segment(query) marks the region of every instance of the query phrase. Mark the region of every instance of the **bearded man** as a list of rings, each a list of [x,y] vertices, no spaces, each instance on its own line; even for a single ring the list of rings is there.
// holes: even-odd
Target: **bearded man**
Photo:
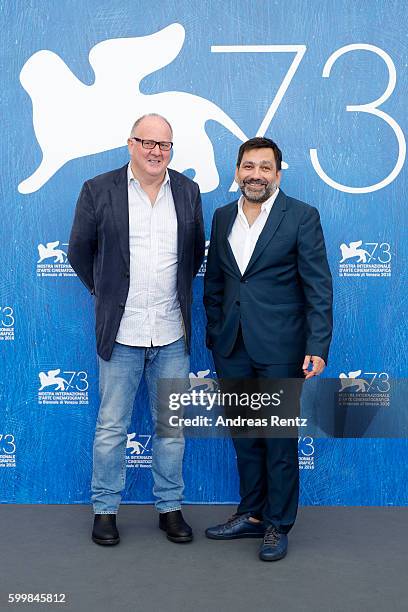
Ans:
[[[282,153],[276,143],[267,138],[255,137],[242,144],[238,155],[235,178],[242,192],[240,199],[215,210],[205,278],[204,301],[207,317],[207,346],[211,348],[218,377],[222,379],[279,379],[286,378],[307,379],[321,373],[326,365],[332,331],[332,282],[319,215],[316,208],[286,195],[280,190]],[[299,479],[297,437],[237,437],[233,439],[237,457],[241,500],[236,513],[227,522],[207,529],[207,537],[220,540],[261,536],[263,542],[259,554],[261,560],[274,561],[283,558],[287,551],[287,535],[295,521],[298,504]]]

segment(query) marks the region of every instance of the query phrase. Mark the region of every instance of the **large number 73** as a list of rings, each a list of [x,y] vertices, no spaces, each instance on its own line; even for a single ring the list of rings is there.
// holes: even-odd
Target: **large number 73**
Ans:
[[[354,187],[342,184],[329,176],[321,166],[316,148],[310,148],[310,156],[313,167],[320,178],[327,184],[333,188],[343,192],[359,194],[373,192],[381,189],[393,182],[402,169],[406,155],[406,141],[402,130],[398,123],[389,115],[378,108],[391,96],[396,84],[396,68],[391,58],[382,48],[369,44],[358,43],[344,46],[335,51],[328,59],[323,68],[322,77],[329,78],[332,67],[339,57],[350,52],[361,50],[372,52],[380,57],[386,64],[388,71],[388,84],[381,96],[375,100],[364,104],[346,106],[346,112],[357,112],[371,114],[386,122],[394,132],[398,143],[398,156],[392,171],[383,179],[375,184],[359,187]],[[306,45],[238,45],[236,46],[212,46],[211,51],[215,53],[295,53],[295,56],[255,136],[264,136],[299,66],[306,51]],[[237,191],[237,186],[234,181],[229,191]],[[287,168],[287,163],[282,166]]]

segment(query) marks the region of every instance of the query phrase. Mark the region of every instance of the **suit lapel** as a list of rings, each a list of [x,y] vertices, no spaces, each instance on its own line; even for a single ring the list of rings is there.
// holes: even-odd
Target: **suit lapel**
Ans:
[[[119,170],[110,190],[112,213],[118,236],[119,247],[128,271],[130,267],[129,234],[129,210],[128,195],[127,172],[128,165],[127,164]]]
[[[286,209],[286,195],[280,190],[270,212],[264,227],[259,237],[252,255],[244,274],[247,275],[264,250],[275,234],[284,216]]]
[[[184,245],[185,223],[186,206],[185,205],[185,195],[184,191],[181,187],[177,174],[170,169],[168,169],[170,180],[170,185],[177,217],[177,245],[178,261],[181,261]]]
[[[230,204],[230,210],[223,220],[221,226],[219,235],[221,236],[222,243],[222,247],[224,254],[226,262],[230,267],[233,273],[237,274],[241,277],[241,272],[238,265],[229,242],[228,237],[230,234],[238,213],[238,205],[237,207],[238,200]]]

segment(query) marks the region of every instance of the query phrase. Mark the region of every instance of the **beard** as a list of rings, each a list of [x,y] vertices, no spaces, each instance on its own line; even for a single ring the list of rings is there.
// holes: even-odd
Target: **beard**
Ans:
[[[261,204],[268,200],[273,194],[277,188],[277,184],[273,182],[269,183],[265,181],[261,180],[245,180],[239,183],[239,185],[242,193],[246,200],[252,203],[257,203]],[[264,189],[251,190],[251,184],[259,186],[262,185]]]

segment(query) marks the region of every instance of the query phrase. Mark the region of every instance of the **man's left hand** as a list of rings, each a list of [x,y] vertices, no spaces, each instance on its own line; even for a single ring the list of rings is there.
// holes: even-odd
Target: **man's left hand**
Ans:
[[[302,367],[304,375],[306,380],[314,376],[319,375],[322,373],[325,367],[325,361],[321,357],[313,355],[306,355]],[[313,364],[312,370],[308,370],[311,363]]]

